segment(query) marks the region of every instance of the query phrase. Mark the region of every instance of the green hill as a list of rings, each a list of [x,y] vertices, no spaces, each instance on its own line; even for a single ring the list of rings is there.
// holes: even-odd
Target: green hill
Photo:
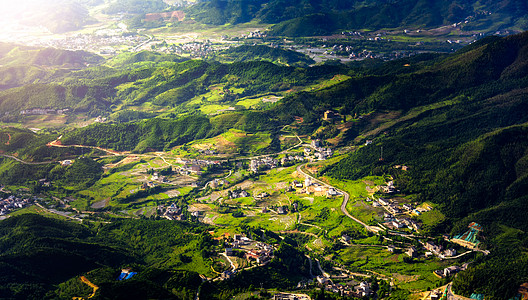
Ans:
[[[183,222],[160,220],[111,219],[110,224],[79,224],[47,218],[33,214],[25,214],[0,221],[0,267],[0,297],[22,299],[70,299],[74,297],[88,297],[93,291],[78,278],[84,276],[98,287],[94,299],[193,299],[202,281],[197,272],[211,276],[212,254],[224,250],[223,246],[214,240],[208,232],[209,226]],[[309,264],[304,254],[292,245],[282,242],[275,254],[275,258],[266,266],[241,272],[235,281],[211,282],[204,285],[202,296],[208,299],[223,299],[239,290],[251,290],[253,281],[262,279],[259,274],[268,274],[263,283],[265,287],[293,287],[300,280],[309,275]],[[137,274],[131,279],[121,281],[117,280],[122,268],[130,268]]]
[[[266,61],[248,61],[225,64],[195,60],[176,62],[177,57],[155,55],[148,52],[142,52],[135,55],[121,55],[108,63],[116,68],[96,66],[73,72],[59,71],[43,71],[30,67],[18,67],[3,74],[6,87],[24,85],[0,91],[0,112],[18,115],[20,111],[35,108],[69,109],[75,113],[84,112],[92,116],[107,114],[116,110],[116,105],[120,105],[118,110],[145,105],[146,112],[168,110],[177,113],[193,112],[201,107],[235,107],[241,98],[270,94],[284,93],[293,88],[299,89],[307,85],[331,79],[336,74],[349,72],[340,66],[332,67],[323,66],[307,69],[277,65]],[[262,56],[290,62],[294,65],[310,62],[303,55],[282,50],[269,52],[265,47]]]
[[[279,64],[291,66],[299,66],[303,67],[315,63],[313,60],[305,55],[295,51],[276,48],[260,45],[253,46],[243,45],[244,46],[233,47],[219,52],[214,59],[229,62],[258,61],[267,61]]]
[[[88,52],[82,51],[70,51],[51,48],[37,48],[21,46],[5,43],[0,43],[0,90],[2,90],[38,82],[49,82],[60,78],[72,70],[79,69],[83,69],[89,66],[96,65],[102,62],[103,58]]]
[[[34,1],[31,5],[23,6],[25,11],[19,12],[20,16],[20,22],[25,25],[32,26],[43,26],[53,33],[59,34],[80,29],[93,22],[89,15],[87,7],[75,1],[62,0],[53,2],[43,1]]]
[[[185,299],[192,296],[201,281],[188,262],[182,262],[177,255],[172,255],[176,249],[185,250],[190,259],[202,261],[200,253],[208,243],[202,243],[204,226],[178,222],[143,220],[113,220],[112,224],[93,227],[47,218],[33,214],[24,214],[0,222],[0,252],[0,298],[41,299],[47,294],[48,298],[61,299],[84,295],[85,288],[78,278],[82,274],[99,286],[98,297],[109,298],[143,295],[148,298],[155,297]],[[132,266],[138,274],[131,284],[117,281],[121,267]],[[173,270],[177,266],[179,271]]]
[[[243,23],[256,20],[269,24],[275,24],[271,29],[270,34],[280,36],[303,36],[326,35],[342,31],[363,29],[408,28],[429,28],[461,22],[463,30],[479,30],[489,32],[508,29],[519,30],[526,30],[526,3],[520,0],[514,1],[461,1],[443,0],[427,1],[423,0],[403,1],[357,1],[353,0],[343,1],[319,0],[313,1],[269,0],[238,1],[234,0],[215,0],[198,3],[188,9],[189,16],[202,23],[216,25]]]
[[[362,147],[325,171],[326,176],[343,179],[356,179],[373,174],[390,174],[403,194],[413,194],[418,201],[431,201],[439,205],[447,220],[427,230],[434,232],[450,231],[454,234],[462,231],[467,224],[473,221],[483,225],[488,235],[494,237],[487,244],[492,253],[488,259],[479,260],[476,267],[455,280],[455,290],[468,296],[474,291],[481,291],[491,299],[502,299],[513,296],[517,287],[528,278],[528,269],[519,266],[519,261],[526,261],[526,232],[528,224],[521,212],[526,208],[526,197],[524,192],[528,189],[526,172],[528,119],[524,113],[528,90],[525,69],[526,60],[524,53],[528,44],[527,33],[500,39],[490,39],[456,54],[433,66],[411,74],[398,75],[387,83],[377,78],[370,91],[357,91],[356,113],[377,110],[400,110],[402,116],[383,130],[383,134],[364,137],[376,141],[373,145]],[[395,170],[394,165],[405,165],[410,167],[409,171]],[[516,243],[507,242],[513,232],[517,232]],[[501,278],[510,278],[506,288]],[[341,87],[351,93],[346,83]],[[378,159],[383,146],[383,160]],[[485,280],[486,276],[494,278]]]

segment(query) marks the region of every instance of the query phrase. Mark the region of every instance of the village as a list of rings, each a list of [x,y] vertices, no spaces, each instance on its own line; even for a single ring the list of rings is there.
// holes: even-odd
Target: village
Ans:
[[[2,199],[1,197],[0,200],[0,219],[5,218],[5,216],[14,211],[31,205],[35,202],[32,199],[28,198],[21,198],[17,196],[13,195],[11,195],[6,198]]]

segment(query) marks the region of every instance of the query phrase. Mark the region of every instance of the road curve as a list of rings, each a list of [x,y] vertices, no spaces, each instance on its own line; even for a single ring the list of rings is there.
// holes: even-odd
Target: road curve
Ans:
[[[341,211],[348,217],[364,227],[368,231],[373,232],[377,232],[381,230],[382,229],[376,226],[370,226],[358,219],[351,215],[346,208],[348,201],[350,197],[348,193],[335,187],[328,184],[306,173],[302,170],[303,167],[307,165],[307,163],[301,165],[297,166],[297,172],[306,177],[310,178],[311,180],[329,188],[332,188],[340,193],[344,195],[344,197],[343,201],[341,205]]]
[[[56,163],[59,161],[54,161],[36,162],[27,162],[20,159],[14,156],[10,155],[0,154],[0,157],[4,157],[13,159],[23,164],[30,165],[42,165],[47,164]]]

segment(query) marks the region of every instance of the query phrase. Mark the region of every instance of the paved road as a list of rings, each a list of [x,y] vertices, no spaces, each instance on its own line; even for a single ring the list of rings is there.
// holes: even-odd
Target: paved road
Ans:
[[[47,164],[56,163],[59,161],[54,161],[36,162],[27,162],[20,159],[14,156],[10,155],[0,154],[1,157],[4,157],[13,159],[23,164],[30,165],[42,165]]]
[[[323,181],[319,180],[308,174],[303,171],[302,168],[308,164],[306,163],[301,165],[297,166],[297,172],[302,175],[311,179],[311,180],[329,188],[332,188],[340,193],[344,195],[344,197],[343,201],[341,205],[341,210],[345,215],[359,224],[366,228],[367,231],[376,232],[378,232],[382,230],[382,229],[376,226],[372,226],[368,225],[360,220],[351,215],[346,208],[348,202],[350,197],[348,193],[344,191],[323,182]]]

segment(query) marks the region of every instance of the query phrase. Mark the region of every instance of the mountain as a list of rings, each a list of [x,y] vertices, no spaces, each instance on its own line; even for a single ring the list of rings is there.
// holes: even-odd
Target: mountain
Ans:
[[[141,153],[160,150],[169,150],[197,139],[212,138],[236,128],[244,135],[262,133],[278,136],[278,129],[294,125],[296,134],[329,140],[339,135],[335,142],[345,154],[340,160],[327,161],[316,173],[323,178],[342,181],[363,179],[370,174],[392,179],[404,198],[417,203],[432,202],[442,217],[436,222],[424,222],[422,233],[427,236],[454,235],[464,231],[472,221],[482,226],[485,239],[483,246],[490,254],[472,253],[470,268],[454,279],[454,290],[468,297],[475,290],[492,299],[507,299],[514,296],[517,287],[528,280],[528,222],[526,218],[528,181],[528,32],[510,36],[484,38],[452,54],[424,54],[367,68],[325,65],[306,68],[280,65],[264,61],[247,61],[231,63],[192,60],[182,61],[173,56],[164,57],[147,52],[121,56],[105,64],[49,78],[0,92],[0,108],[5,118],[16,116],[18,110],[40,107],[71,108],[73,113],[123,113],[145,106],[157,108],[143,114],[146,118],[154,116],[157,109],[174,109],[169,113],[164,111],[156,118],[131,122],[96,124],[64,131],[62,144],[82,144]],[[78,282],[71,278],[93,270],[108,293],[127,288],[111,284],[119,267],[136,262],[142,268],[160,268],[164,272],[177,270],[194,271],[184,256],[172,255],[172,247],[185,247],[208,270],[207,253],[202,246],[221,248],[204,231],[209,227],[189,223],[155,222],[151,220],[116,220],[96,228],[84,228],[36,219],[27,221],[20,217],[1,222],[0,261],[10,273],[3,282],[20,283],[26,275],[43,290],[59,284],[54,292],[72,297]],[[45,177],[62,187],[61,193],[81,191],[105,179],[101,164],[87,155],[70,166],[50,165],[21,165],[10,159],[1,159],[0,174],[4,184],[20,186]],[[236,288],[250,289],[249,283],[260,274],[266,274],[264,285],[288,288],[306,275],[306,259],[291,247],[283,244],[274,268],[248,272],[235,281],[203,286],[203,293],[214,298],[231,298]],[[64,149],[53,151],[45,145],[58,137],[58,133],[34,133],[23,129],[3,128],[0,133],[2,153],[30,161],[80,156],[76,150]],[[35,259],[47,250],[49,262],[56,262],[63,254],[79,271],[57,269],[57,280],[41,283],[40,270],[50,266]],[[220,55],[243,60],[251,49],[259,50],[259,57],[271,59],[293,54],[266,48],[245,48],[228,49]],[[275,93],[286,96],[278,102],[253,108],[235,107],[239,97],[266,97]],[[146,271],[145,285],[163,297],[168,290],[164,281]],[[219,114],[196,112],[212,102],[233,105],[233,109]],[[36,67],[71,61],[60,54],[57,59],[32,59]],[[342,123],[321,118],[327,110],[336,111],[346,119]],[[3,59],[16,50],[1,44],[0,53]],[[96,253],[104,253],[107,260],[85,253],[84,246]],[[11,297],[18,289],[4,288],[2,292]],[[271,141],[267,150],[278,151]],[[28,232],[29,240],[19,233]]]
[[[476,30],[488,32],[493,32],[499,30],[527,30],[526,19],[527,4],[523,0],[505,1],[477,1],[439,0],[429,1],[423,0],[401,1],[360,1],[350,0],[346,1],[316,0],[312,1],[272,0],[268,1],[264,0],[241,1],[233,0],[213,0],[196,4],[188,9],[189,16],[202,23],[215,25],[244,23],[254,20],[275,25],[271,27],[270,34],[280,36],[302,36],[327,35],[344,31],[361,29],[412,28],[428,28],[459,23],[463,30],[469,31]]]
[[[348,108],[359,114],[375,111],[378,113],[365,115],[350,136],[358,142],[373,138],[373,144],[361,147],[336,164],[324,169],[325,176],[342,179],[358,179],[368,175],[390,174],[403,194],[411,194],[419,201],[433,201],[448,218],[444,221],[424,229],[431,233],[450,231],[452,235],[461,232],[471,221],[481,224],[490,239],[487,244],[491,253],[487,259],[478,260],[475,267],[454,280],[454,290],[468,296],[475,291],[480,291],[491,299],[503,299],[514,296],[517,287],[528,279],[528,270],[522,262],[527,261],[528,222],[521,212],[528,208],[528,199],[525,193],[528,188],[528,176],[526,165],[528,158],[528,117],[524,114],[528,92],[527,64],[528,32],[518,35],[484,40],[434,65],[413,73],[384,77],[368,77],[343,83],[330,91],[321,92],[313,103],[324,109],[324,104]],[[385,118],[385,123],[377,131],[371,122]],[[332,100],[343,94],[351,95],[345,100]],[[398,111],[398,117],[389,117],[388,111]],[[406,165],[410,170],[403,171],[394,166]],[[304,97],[305,106],[313,102],[310,97]],[[309,106],[299,112],[311,113]],[[298,107],[300,102],[290,99],[291,103]]]
[[[97,55],[83,51],[70,51],[51,48],[34,48],[5,43],[0,43],[0,90],[12,88],[33,83],[51,81],[63,76],[73,69],[82,69],[88,66],[102,62],[103,58]]]
[[[116,14],[122,13],[131,14],[143,14],[157,12],[162,11],[170,6],[162,0],[112,0],[114,1],[109,1],[109,3],[103,11],[103,13],[111,15]]]
[[[193,299],[202,281],[195,269],[213,274],[214,270],[209,255],[217,251],[218,244],[206,230],[212,229],[205,225],[165,220],[112,219],[106,224],[78,224],[32,214],[25,214],[0,221],[0,297],[10,299],[71,299],[75,297],[88,297],[93,291],[79,279],[82,275],[98,287],[95,299]],[[262,280],[261,274],[267,274],[263,287],[292,286],[308,274],[308,261],[304,255],[291,245],[283,242],[275,252],[275,258],[266,266],[260,266],[239,272],[237,279],[231,282],[208,283],[204,288],[204,297],[210,299],[223,299],[228,295],[235,293],[233,287],[247,289],[256,280]],[[117,281],[122,268],[129,268],[136,273],[132,279]]]
[[[41,26],[47,28],[50,32],[58,34],[83,28],[86,25],[93,23],[93,19],[89,15],[88,9],[83,5],[75,1],[68,0],[52,1],[53,2],[39,0],[30,2],[26,1],[21,1],[27,5],[21,7],[21,11],[11,12],[15,14],[19,14],[20,17],[17,19],[21,24],[29,26]]]
[[[193,296],[194,291],[201,281],[196,272],[188,271],[189,267],[185,267],[191,257],[196,261],[203,261],[199,253],[207,246],[207,242],[200,242],[205,235],[206,240],[209,234],[203,235],[204,226],[178,222],[146,220],[113,220],[112,224],[93,227],[45,217],[34,214],[24,214],[0,222],[0,251],[0,297],[5,298],[30,299],[43,299],[45,295],[50,299],[70,299],[75,296],[90,295],[78,277],[83,274],[100,287],[99,296],[103,298],[122,299],[139,295],[143,298],[186,299]],[[138,275],[131,283],[116,281],[122,266],[133,266]],[[182,255],[171,257],[173,247],[187,249],[188,260],[181,261]],[[172,269],[179,266],[179,272]]]

